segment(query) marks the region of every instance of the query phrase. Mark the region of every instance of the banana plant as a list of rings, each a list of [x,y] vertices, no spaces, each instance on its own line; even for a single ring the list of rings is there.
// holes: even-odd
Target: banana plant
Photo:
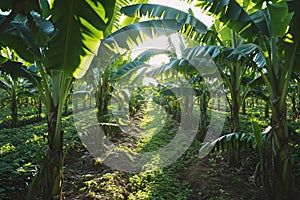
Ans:
[[[118,67],[115,65],[111,65],[108,69],[104,71],[102,70],[99,71],[98,83],[96,87],[97,88],[96,95],[96,102],[98,110],[97,116],[100,121],[103,122],[102,119],[105,119],[108,112],[107,105],[108,107],[108,102],[110,99],[110,95],[109,95],[111,88],[110,79],[109,81],[110,74]],[[129,24],[139,21],[139,20],[140,19],[131,17],[125,16],[121,13],[121,8],[125,6],[127,6],[134,3],[146,3],[149,1],[145,0],[136,0],[132,1],[126,0],[116,0],[115,7],[115,11],[112,17],[113,19],[109,25],[104,33],[104,37],[108,36],[112,33]],[[118,62],[123,62],[119,60]]]
[[[37,193],[43,199],[63,199],[62,185],[63,181],[63,141],[64,133],[61,129],[61,121],[64,102],[70,90],[72,79],[82,77],[88,68],[90,63],[97,51],[100,44],[100,40],[107,28],[111,23],[115,7],[115,1],[104,2],[100,0],[60,1],[40,1],[37,10],[27,5],[36,5],[36,1],[27,0],[26,2],[16,0],[11,4],[5,1],[3,5],[8,9],[13,11],[7,16],[0,15],[1,19],[0,45],[11,47],[23,60],[32,63],[39,67],[39,73],[42,79],[37,85],[42,100],[45,105],[47,112],[48,133],[47,138],[48,147],[41,169],[34,179],[29,189],[27,199],[35,198]]]
[[[17,104],[18,86],[18,79],[14,79],[9,75],[4,73],[0,73],[0,88],[4,90],[10,98],[11,102],[11,127],[14,128],[18,126],[18,109]]]
[[[261,65],[265,62],[261,53],[259,53],[259,48],[257,45],[249,43],[245,45],[240,39],[239,44],[232,44],[235,48],[224,46],[217,46],[211,45],[201,46],[185,50],[189,58],[194,55],[198,55],[204,49],[207,54],[213,59],[218,67],[218,70],[222,77],[225,85],[228,89],[228,93],[227,98],[229,104],[231,117],[230,115],[229,119],[229,123],[231,128],[231,133],[236,133],[240,132],[239,123],[239,111],[243,100],[243,96],[246,91],[241,92],[243,80],[245,80],[245,74],[247,70],[251,65],[256,64]],[[231,166],[240,166],[240,150],[238,141],[233,141],[232,146],[229,150],[228,156],[229,162]]]
[[[271,186],[269,177],[269,173],[270,169],[268,165],[271,161],[270,155],[271,153],[269,146],[271,146],[271,131],[273,127],[269,126],[262,131],[261,127],[257,119],[252,115],[250,119],[252,126],[252,132],[248,133],[232,133],[226,134],[211,142],[205,144],[201,147],[200,151],[205,150],[208,146],[212,146],[215,151],[220,151],[228,150],[232,148],[232,143],[239,143],[241,149],[256,151],[259,153],[259,161],[256,166],[254,173],[254,178],[258,185],[262,185],[264,190],[267,194],[267,198],[270,198],[270,190]]]
[[[27,79],[31,80],[36,83],[39,79],[39,76],[37,75],[33,72],[29,70],[19,62],[9,60],[11,58],[7,58],[0,55],[0,86],[9,96],[11,100],[11,116],[12,120],[11,123],[11,127],[17,127],[18,125],[18,113],[17,109],[18,109],[17,103],[19,94],[21,94],[20,88],[22,84],[21,85],[21,80]],[[5,53],[2,50],[2,54],[5,54],[9,51],[12,56],[13,54],[12,50],[6,49],[5,48]],[[14,59],[18,59],[15,55],[10,57],[14,57]]]
[[[248,41],[257,43],[261,49],[266,60],[266,64],[260,67],[260,73],[269,91],[270,95],[269,99],[272,112],[272,118],[271,123],[272,127],[272,141],[273,163],[272,167],[273,171],[272,184],[272,199],[291,199],[295,198],[293,190],[293,181],[290,161],[288,141],[288,132],[286,118],[286,102],[288,87],[291,77],[292,72],[297,69],[296,66],[297,56],[299,52],[299,23],[300,19],[299,6],[299,1],[259,1],[259,5],[249,10],[254,1],[244,1],[244,5],[240,5],[236,0],[228,1],[224,0],[218,1],[199,1],[198,6],[205,8],[217,18],[242,37]],[[264,71],[267,71],[267,75],[265,75]]]
[[[256,146],[259,153],[260,160],[256,167],[255,173],[255,179],[259,178],[264,189],[267,195],[268,200],[269,199],[271,198],[270,194],[271,187],[270,183],[269,172],[268,163],[270,163],[270,147],[269,149],[270,143],[270,134],[268,134],[264,139],[264,134],[266,134],[265,130],[263,135],[261,128],[259,124],[257,119],[253,116],[251,116],[251,120],[252,128],[254,136],[254,141]],[[270,131],[270,129],[268,130],[266,131]]]

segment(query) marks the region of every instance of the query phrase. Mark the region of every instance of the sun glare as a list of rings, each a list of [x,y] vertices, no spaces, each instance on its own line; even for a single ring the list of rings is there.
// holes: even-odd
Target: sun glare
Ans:
[[[149,0],[148,3],[151,4],[156,4],[163,5],[175,8],[182,11],[186,12],[190,9],[191,9],[197,19],[204,23],[206,26],[210,27],[213,23],[213,17],[208,16],[205,14],[203,12],[200,8],[196,8],[195,6],[195,2],[190,4],[177,0]],[[140,45],[136,48],[133,49],[132,54],[132,59],[136,58],[139,54],[148,49],[167,49],[168,43],[168,39],[166,36],[162,36],[148,41]],[[166,55],[158,55],[150,59],[148,63],[154,65],[160,65],[169,61],[169,57]],[[176,48],[176,53],[178,53],[177,50]]]

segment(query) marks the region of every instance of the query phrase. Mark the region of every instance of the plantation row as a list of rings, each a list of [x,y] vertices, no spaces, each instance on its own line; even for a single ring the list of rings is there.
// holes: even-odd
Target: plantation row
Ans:
[[[15,169],[4,180],[10,182],[24,172],[30,180],[23,180],[28,186],[17,198],[36,199],[63,199],[64,161],[68,161],[67,151],[70,145],[79,148],[80,144],[67,139],[78,132],[87,150],[103,147],[107,154],[99,163],[110,162],[117,167],[123,167],[116,160],[122,155],[126,161],[135,160],[135,153],[157,151],[167,145],[169,151],[150,158],[142,157],[137,164],[129,165],[134,169],[156,171],[168,161],[170,157],[186,154],[180,150],[193,146],[194,135],[199,144],[199,156],[206,156],[211,150],[227,152],[226,161],[232,169],[243,167],[243,151],[253,151],[257,157],[253,171],[255,184],[262,187],[264,199],[296,199],[299,192],[297,180],[298,174],[299,156],[297,152],[299,127],[295,126],[300,116],[299,42],[300,34],[300,3],[294,0],[284,1],[232,1],[220,0],[186,1],[191,7],[203,9],[205,13],[215,18],[210,28],[193,14],[192,10],[186,12],[167,6],[150,4],[146,1],[113,0],[108,2],[84,0],[38,1],[26,0],[22,3],[17,0],[0,2],[0,11],[11,11],[0,15],[0,71],[1,103],[4,115],[9,112],[5,108],[10,108],[10,115],[1,120],[1,138],[10,141],[1,143],[1,152],[4,156],[4,170]],[[18,137],[10,136],[11,131],[21,131],[25,124],[33,131],[33,139],[27,135],[18,143]],[[14,150],[17,145],[26,145],[22,158],[18,158],[19,151]],[[73,110],[74,124],[65,123],[64,117],[70,115]],[[133,180],[129,178],[124,186],[131,185],[131,192],[136,193]],[[110,176],[100,185],[105,188],[112,184]],[[241,115],[248,120],[246,128],[241,125]],[[144,188],[156,181],[150,176]],[[1,191],[14,192],[15,188],[8,189],[1,185]],[[132,198],[128,191],[123,191],[123,198]],[[94,135],[100,128],[105,132],[99,137]],[[140,199],[151,199],[157,196],[146,195]],[[150,47],[143,49],[142,45],[150,41]],[[109,140],[115,144],[115,149],[111,150]],[[188,154],[182,158],[192,161]],[[186,133],[177,136],[174,131]],[[5,163],[12,159],[11,166]],[[22,108],[30,106],[29,111]],[[164,130],[169,127],[170,133]]]

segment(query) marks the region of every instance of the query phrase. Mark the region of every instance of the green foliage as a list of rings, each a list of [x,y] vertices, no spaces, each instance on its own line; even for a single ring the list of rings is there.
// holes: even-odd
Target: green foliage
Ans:
[[[153,172],[147,172],[132,176],[129,179],[129,183],[131,191],[128,199],[178,199],[182,200],[184,199],[188,199],[191,194],[191,190],[187,188],[189,187],[186,182],[181,182],[172,175],[167,172],[163,171],[155,171]]]
[[[37,119],[37,115],[36,112],[34,112],[36,109],[30,106],[27,107],[23,106],[18,110],[18,120],[19,126],[23,126],[40,121],[41,120]],[[11,117],[10,115],[11,111],[7,108],[3,108],[1,109],[0,120],[0,129],[5,128],[9,128],[10,126]],[[43,117],[46,115],[42,114],[42,118]]]
[[[43,148],[45,148],[45,143],[43,134],[46,132],[46,128],[45,123],[39,123],[27,126],[13,129],[8,129],[2,128],[0,135],[0,146],[2,153],[0,157],[0,162],[1,180],[5,180],[0,183],[0,188],[4,191],[0,193],[0,199],[18,199],[25,196],[26,191],[26,187],[31,181],[34,175],[37,173],[38,163],[40,160],[43,153]]]
[[[34,108],[30,106],[26,107],[22,107],[19,111],[22,115],[20,118],[20,128],[5,128],[5,124],[7,124],[8,120],[5,113],[9,113],[8,109],[1,110],[0,123],[2,120],[0,131],[0,179],[5,181],[0,182],[0,199],[22,199],[25,195],[29,184],[37,173],[41,162],[45,154],[46,144],[45,137],[47,134],[47,125],[45,120],[36,123],[36,114]],[[65,136],[65,151],[80,144],[73,122],[72,116],[68,116],[62,119],[64,120],[66,133]]]
[[[244,133],[231,133],[225,134],[210,143],[206,143],[202,145],[200,151],[205,151],[206,147],[207,149],[209,145],[212,145],[216,151],[217,150],[225,151],[229,149],[230,149],[235,142],[238,142],[241,149],[242,150],[249,149],[256,149],[260,151],[262,147],[262,145],[267,143],[269,141],[271,128],[270,126],[266,128],[263,132],[261,132],[261,128],[257,118],[252,117],[250,120],[251,120],[253,129],[252,128],[252,132]]]
[[[188,184],[179,180],[171,173],[165,172],[161,170],[157,171],[149,172],[144,172],[136,174],[130,174],[126,175],[123,173],[115,171],[115,172],[103,174],[100,178],[96,178],[85,182],[85,186],[80,189],[82,193],[84,191],[89,194],[86,196],[96,199],[111,199],[115,200],[124,199],[132,199],[130,200],[138,199],[142,200],[147,199],[177,199],[181,200],[188,199],[191,195],[192,191],[188,188]]]
[[[239,101],[249,97],[270,100],[272,106],[278,102],[281,108],[285,107],[289,81],[299,54],[299,36],[295,29],[298,25],[299,13],[295,1],[287,1],[296,7],[288,9],[286,1],[270,1],[263,5],[262,1],[254,1],[258,3],[253,7],[253,1],[243,1],[243,5],[238,4],[242,1],[226,0],[207,0],[204,7],[217,16],[218,20],[214,27],[225,41],[221,41],[216,35],[192,15],[164,6],[141,4],[126,7],[121,10],[135,21],[142,16],[164,19],[137,23],[119,30],[105,38],[99,52],[105,54],[104,66],[113,62],[124,53],[124,49],[129,50],[151,37],[179,32],[194,38],[204,33],[203,42],[211,43],[209,37],[216,39],[218,44],[228,44],[230,29],[222,29],[223,24],[232,29],[233,45],[229,47],[221,46],[205,46],[205,53],[217,60],[221,70],[229,63],[232,68],[221,71],[228,88],[239,92],[242,83],[245,88],[251,85],[244,84],[243,74],[251,73],[251,79],[256,78],[256,71],[243,71],[243,65],[257,66],[262,74],[252,84],[257,81],[261,84],[253,90],[247,90]],[[26,77],[37,85],[47,105],[48,115],[54,109],[59,108],[58,119],[54,119],[56,129],[54,139],[60,138],[61,134],[60,124],[62,105],[69,90],[70,77],[82,77],[94,54],[97,54],[100,40],[92,40],[107,35],[114,29],[112,20],[113,16],[120,22],[120,17],[113,13],[115,0],[107,2],[90,0],[84,1],[53,1],[49,7],[47,0],[40,0],[38,6],[36,1],[27,0],[20,4],[20,0],[9,1],[5,0],[0,3],[1,10],[13,9],[10,15],[19,12],[27,14],[9,22],[9,17],[0,15],[0,45],[12,48],[24,60],[31,62],[37,61],[43,81],[26,69],[22,64],[1,56],[0,60],[1,70],[13,75]],[[195,149],[201,144],[195,144],[178,161],[166,169],[136,174],[128,174],[117,172],[105,173],[99,178],[88,180],[80,192],[86,192],[92,199],[191,199],[192,192],[186,182],[180,180],[176,173],[186,165],[195,162]],[[37,171],[45,155],[46,138],[50,140],[45,121],[16,129],[5,129],[8,117],[0,117],[0,168],[1,180],[5,180],[0,185],[0,198],[7,199],[23,198],[27,186]],[[237,144],[243,149],[258,150],[261,159],[258,166],[263,174],[267,175],[265,157],[268,153],[267,149],[271,128],[264,132],[260,131],[260,125],[269,126],[268,120],[260,121],[252,117],[244,116],[242,120],[241,133],[228,133],[228,123],[223,131],[225,134],[213,142],[202,145],[201,150],[206,150],[207,146],[214,145],[215,150],[228,150]],[[176,127],[169,118],[162,130],[149,137],[130,141],[135,144],[130,147],[124,146],[127,150],[151,152],[164,146],[173,138]],[[136,60],[117,67],[110,72],[105,84],[123,77],[131,70],[148,66],[147,62],[153,55],[164,54],[173,56],[174,52],[151,49],[138,56]],[[140,87],[132,96],[130,108],[133,117],[139,114],[142,125],[148,128],[157,128],[160,118],[156,116],[152,125],[148,115],[142,112],[146,108],[144,95],[149,88]],[[177,100],[173,97],[174,91],[184,94],[186,88],[169,88],[162,85],[163,91],[155,91],[155,102],[163,106],[169,114],[178,112]],[[71,118],[67,117],[62,119],[65,132],[64,143],[68,143],[62,148],[65,152],[71,147],[80,145],[77,136],[72,135],[75,131]],[[185,72],[185,76],[194,75],[196,71],[190,68],[185,58],[174,59],[159,69],[159,73],[173,67],[179,73]],[[291,162],[298,168],[299,159],[298,135],[293,133],[296,139],[291,141]],[[203,54],[203,47],[184,50],[185,57],[195,57]],[[33,115],[22,108],[21,125],[30,123]],[[120,33],[127,35],[125,40],[111,40]],[[257,106],[249,110],[258,116],[262,108]],[[273,109],[273,121],[278,113],[284,113],[285,109]],[[268,88],[270,93],[261,92],[263,81]],[[129,5],[130,2],[120,0],[118,5]],[[195,92],[200,96],[204,93],[199,87]],[[53,145],[62,144],[62,141],[56,140]],[[218,188],[221,194],[226,194],[223,188]],[[46,69],[52,80],[45,74],[43,69]],[[240,71],[236,74],[232,73],[237,67]],[[51,22],[45,18],[52,14]],[[285,146],[278,148],[287,152]],[[252,132],[248,130],[252,121]],[[228,199],[224,196],[214,199]],[[235,116],[239,118],[239,108]],[[286,164],[282,176],[286,174]],[[8,114],[7,110],[3,110],[3,114]],[[212,163],[214,169],[218,163]],[[278,120],[285,120],[280,115]],[[239,38],[236,33],[246,39]],[[296,168],[296,176],[300,174]],[[44,89],[39,83],[44,83]],[[283,138],[284,143],[289,138]],[[278,140],[275,144],[282,144]],[[232,85],[229,81],[237,83]],[[294,16],[290,11],[295,11]],[[231,98],[235,97],[233,92]]]

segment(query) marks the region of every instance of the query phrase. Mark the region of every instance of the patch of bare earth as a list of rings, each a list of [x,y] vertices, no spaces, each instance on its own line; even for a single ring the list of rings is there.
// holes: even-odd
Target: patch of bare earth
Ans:
[[[245,199],[250,200],[250,199],[261,200],[265,199],[262,192],[260,187],[255,184],[252,177],[253,173],[252,169],[248,169],[242,167],[238,169],[229,167],[227,163],[222,159],[215,159],[215,156],[210,155],[205,158],[201,160],[200,159],[193,162],[186,166],[184,170],[182,170],[181,179],[188,182],[194,194],[191,200],[200,200],[207,199],[212,200],[216,199],[235,200]]]

